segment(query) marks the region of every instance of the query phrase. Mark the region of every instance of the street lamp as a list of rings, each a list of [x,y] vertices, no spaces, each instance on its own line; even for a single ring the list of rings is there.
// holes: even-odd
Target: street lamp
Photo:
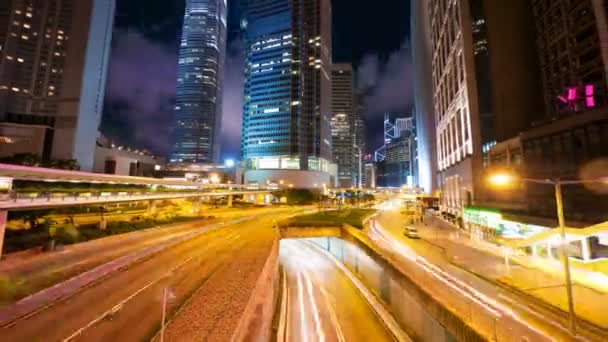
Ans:
[[[539,184],[552,185],[554,189],[557,212],[558,223],[560,232],[562,256],[561,257],[564,269],[569,311],[569,326],[571,333],[576,334],[576,318],[574,308],[571,279],[568,251],[568,242],[566,238],[565,222],[564,215],[563,206],[562,185],[574,185],[590,183],[601,183],[608,184],[608,178],[603,178],[588,180],[574,180],[548,179],[541,179],[519,178],[516,174],[504,172],[491,174],[487,179],[490,184],[498,188],[504,188],[514,184],[518,181]]]

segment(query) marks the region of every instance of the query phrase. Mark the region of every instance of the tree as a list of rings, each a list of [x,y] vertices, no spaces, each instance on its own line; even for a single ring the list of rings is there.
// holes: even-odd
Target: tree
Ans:
[[[8,164],[28,166],[39,166],[41,163],[41,158],[39,155],[31,153],[20,153],[9,157],[0,158],[0,163],[4,163]]]
[[[74,170],[80,170],[80,166],[77,160],[73,159],[62,159],[58,160],[52,160],[45,164],[44,166],[57,169]]]

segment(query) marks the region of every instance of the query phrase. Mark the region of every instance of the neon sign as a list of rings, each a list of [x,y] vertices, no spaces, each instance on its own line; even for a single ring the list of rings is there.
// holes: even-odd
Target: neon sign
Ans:
[[[585,108],[592,108],[596,107],[595,92],[595,86],[592,84],[588,84],[581,87],[567,87],[565,95],[559,95],[558,99],[567,106],[569,110],[574,111],[578,111]]]

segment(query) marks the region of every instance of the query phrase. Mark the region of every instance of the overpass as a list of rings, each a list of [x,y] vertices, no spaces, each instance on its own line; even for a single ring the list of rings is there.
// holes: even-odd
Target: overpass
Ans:
[[[125,176],[103,174],[35,167],[5,164],[0,164],[0,256],[1,256],[8,211],[42,209],[83,205],[91,205],[138,201],[149,201],[152,205],[155,200],[194,198],[227,197],[228,206],[232,206],[233,197],[239,195],[259,197],[268,195],[274,190],[261,188],[250,190],[243,185],[229,184],[209,184],[180,180]],[[57,191],[21,192],[13,188],[13,180],[48,182],[50,190],[54,183],[62,182],[67,183],[107,184],[118,185],[136,185],[148,187],[150,191],[106,191],[102,190],[73,192],[69,191]],[[168,190],[155,191],[160,187]]]

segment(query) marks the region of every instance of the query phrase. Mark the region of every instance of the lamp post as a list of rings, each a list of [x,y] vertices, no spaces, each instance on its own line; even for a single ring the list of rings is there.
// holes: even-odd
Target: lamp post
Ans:
[[[572,334],[576,334],[576,319],[574,307],[571,278],[570,266],[568,252],[568,242],[566,236],[566,229],[564,216],[562,186],[565,185],[575,185],[589,183],[608,183],[608,178],[604,178],[589,180],[571,180],[549,179],[541,179],[519,178],[515,175],[507,173],[497,173],[490,176],[488,179],[491,184],[500,187],[506,187],[514,183],[518,180],[531,183],[539,184],[552,185],[554,188],[558,225],[561,241],[561,258],[564,270],[569,313],[569,329]]]

